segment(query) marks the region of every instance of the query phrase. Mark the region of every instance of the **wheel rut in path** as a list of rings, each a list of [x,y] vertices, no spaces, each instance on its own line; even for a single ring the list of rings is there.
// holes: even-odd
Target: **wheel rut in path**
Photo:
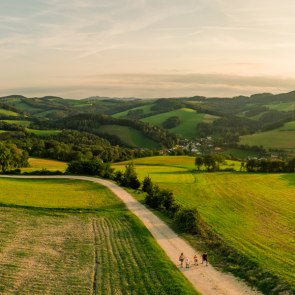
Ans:
[[[161,220],[149,210],[135,199],[125,190],[110,181],[93,177],[81,176],[2,176],[0,177],[15,178],[38,178],[61,179],[71,179],[84,180],[98,183],[107,187],[125,203],[128,209],[140,219],[151,233],[170,259],[187,278],[198,291],[204,295],[261,295],[262,293],[249,287],[242,281],[229,274],[227,274],[217,270],[210,265],[206,266],[204,265],[194,266],[190,268],[179,268],[178,261],[178,257],[182,251],[192,261],[193,256],[196,254],[201,261],[201,255],[194,249],[183,239],[181,238],[173,231]],[[96,269],[94,269],[93,292],[96,290]],[[94,235],[95,233],[95,222],[93,227]],[[96,257],[95,262],[96,267],[98,262]]]
[[[93,233],[94,251],[94,259],[93,276],[92,293],[94,295],[98,294],[97,293],[97,284],[98,266],[99,262],[97,252],[97,248],[98,242],[97,235],[96,224],[95,219],[92,219],[92,229]]]

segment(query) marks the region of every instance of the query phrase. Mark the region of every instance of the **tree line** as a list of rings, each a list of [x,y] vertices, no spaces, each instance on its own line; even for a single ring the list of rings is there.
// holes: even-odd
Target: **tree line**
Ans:
[[[98,176],[113,180],[117,182],[121,186],[138,190],[141,188],[142,192],[146,193],[145,202],[148,206],[169,215],[169,217],[173,218],[175,225],[184,232],[195,234],[200,230],[200,217],[196,209],[192,208],[186,208],[177,203],[172,191],[167,189],[161,189],[158,185],[153,183],[150,177],[147,175],[141,183],[138,177],[133,162],[128,163],[125,167],[125,171],[116,170],[112,168],[109,163],[104,163],[99,160],[92,160],[88,161],[74,161],[68,164],[68,167],[66,171],[67,174],[85,175],[91,175]]]
[[[295,158],[291,158],[291,159],[285,161],[281,160],[265,159],[249,159],[244,165],[247,171],[250,172],[265,172],[270,173],[285,172],[289,173],[290,172],[295,172]]]
[[[165,147],[169,148],[174,146],[178,142],[177,136],[160,127],[148,124],[137,120],[119,119],[107,115],[97,114],[79,114],[71,116],[55,121],[40,121],[37,125],[36,122],[34,127],[41,129],[52,129],[50,128],[77,130],[82,132],[86,132],[94,134],[102,137],[106,136],[99,131],[99,127],[106,125],[117,125],[130,127],[139,131],[143,133],[147,137]],[[116,144],[118,144],[118,138],[115,139],[117,140]],[[112,140],[112,137],[107,138]]]
[[[131,149],[118,146],[113,146],[106,140],[98,136],[85,132],[81,132],[73,130],[62,130],[58,135],[44,136],[38,136],[24,131],[16,132],[8,132],[0,133],[0,140],[9,144],[13,144],[24,151],[30,156],[37,157],[46,158],[68,162],[76,160],[85,160],[100,159],[104,162],[116,162],[128,160],[135,158],[157,155],[160,152],[156,150],[140,149]]]
[[[14,144],[2,142],[0,140],[0,171],[1,173],[5,173],[8,171],[22,167],[24,167],[28,166],[28,153],[20,149]]]

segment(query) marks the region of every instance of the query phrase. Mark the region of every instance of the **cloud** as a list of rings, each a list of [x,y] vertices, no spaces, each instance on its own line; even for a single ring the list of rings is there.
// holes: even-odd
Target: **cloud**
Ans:
[[[235,95],[268,90],[276,92],[294,88],[295,68],[294,51],[295,19],[293,15],[295,2],[290,0],[279,1],[273,0],[250,1],[222,0],[98,0],[10,0],[0,2],[0,60],[1,64],[0,83],[4,92],[16,90],[38,93],[52,89],[75,96],[94,95],[96,91],[109,95],[164,96],[193,95],[197,93],[206,94]],[[288,75],[289,79],[279,78]],[[176,69],[173,76],[171,69]]]
[[[79,78],[75,84],[66,86],[57,84],[49,86],[22,87],[18,88],[2,90],[1,96],[14,93],[19,93],[31,96],[55,95],[70,98],[79,98],[98,95],[102,96],[117,97],[140,97],[144,98],[171,97],[202,95],[207,96],[230,97],[240,95],[250,95],[256,93],[267,92],[278,93],[291,91],[295,89],[295,79],[288,79],[280,77],[260,77],[234,76],[218,74],[161,74],[157,75],[147,74],[115,74],[113,75],[85,76],[84,80]]]

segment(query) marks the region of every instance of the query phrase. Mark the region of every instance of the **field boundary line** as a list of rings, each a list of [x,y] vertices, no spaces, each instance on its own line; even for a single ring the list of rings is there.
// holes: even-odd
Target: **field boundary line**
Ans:
[[[262,293],[250,287],[244,282],[230,274],[224,273],[214,268],[210,265],[206,266],[201,264],[190,268],[180,268],[178,258],[181,252],[183,253],[192,260],[193,257],[196,253],[201,262],[201,255],[181,237],[180,237],[166,224],[141,203],[133,198],[128,192],[114,183],[108,180],[86,176],[22,176],[0,175],[0,177],[8,178],[33,179],[68,179],[90,181],[103,185],[112,191],[119,199],[123,201],[128,209],[141,220],[170,259],[198,291],[205,295],[261,295]]]

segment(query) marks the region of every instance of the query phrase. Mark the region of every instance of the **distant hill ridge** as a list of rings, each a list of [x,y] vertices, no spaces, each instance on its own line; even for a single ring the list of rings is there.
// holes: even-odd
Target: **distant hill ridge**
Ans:
[[[284,137],[295,138],[292,130],[284,128],[285,124],[292,127],[295,120],[295,90],[287,93],[276,94],[268,93],[259,93],[248,96],[238,96],[226,98],[222,97],[208,97],[200,96],[150,99],[106,97],[95,96],[81,99],[65,99],[57,96],[27,97],[18,94],[0,97],[0,120],[5,120],[7,124],[18,124],[22,126],[30,124],[31,129],[47,129],[51,126],[87,131],[102,136],[116,144],[132,147],[147,147],[171,146],[175,141],[175,136],[180,139],[197,140],[204,137],[212,137],[215,143],[222,146],[239,144],[242,137],[248,135],[243,140],[243,144],[252,144],[263,142],[259,139],[260,133],[264,136],[263,132],[274,131],[274,143],[278,137],[278,141],[274,147],[288,149],[288,144],[280,147],[280,142],[287,142]],[[145,141],[146,136],[153,141]],[[252,133],[257,135],[253,141]],[[103,116],[103,120],[99,119],[98,115]],[[25,124],[19,121],[26,120]],[[57,121],[61,125],[56,125]]]

